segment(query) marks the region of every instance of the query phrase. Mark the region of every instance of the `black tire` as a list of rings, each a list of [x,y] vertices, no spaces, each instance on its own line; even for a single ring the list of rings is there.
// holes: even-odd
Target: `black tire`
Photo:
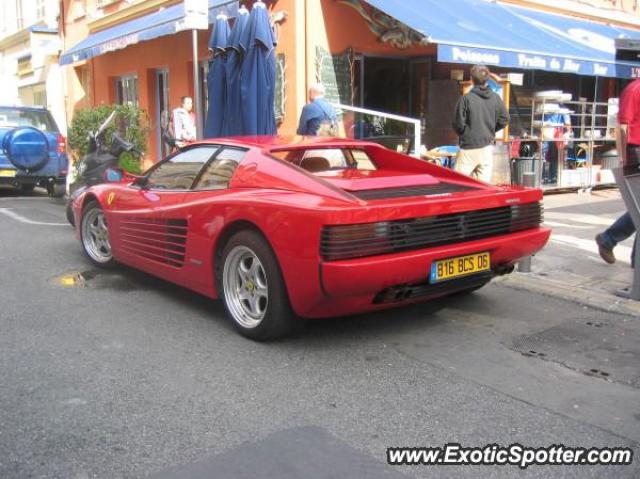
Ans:
[[[292,310],[280,267],[276,257],[267,241],[257,232],[250,230],[242,230],[232,236],[226,244],[216,259],[216,279],[219,296],[222,300],[228,315],[235,329],[244,336],[257,341],[273,340],[291,333],[302,326],[303,320],[297,317]],[[237,255],[238,249],[247,249],[256,255],[262,267],[266,281],[267,297],[266,309],[258,324],[249,328],[237,319],[237,308],[234,314],[233,300],[227,293],[225,286],[226,279],[225,270],[226,263],[232,261],[230,254]]]
[[[47,192],[49,197],[54,198],[62,198],[65,194],[65,186],[63,185],[54,184],[51,184],[47,185]]]
[[[99,260],[96,255],[91,253],[88,249],[91,241],[87,236],[88,222],[92,222],[95,216],[102,214],[102,209],[97,201],[90,201],[83,209],[80,222],[79,229],[81,245],[88,259],[95,265],[101,268],[108,269],[115,267],[115,261],[112,255],[109,255],[108,259]],[[109,242],[109,253],[111,253],[110,244]],[[108,226],[105,220],[105,226]]]
[[[28,183],[26,184],[21,184],[20,187],[21,191],[25,193],[30,193],[34,191],[36,185],[32,183]]]
[[[68,222],[69,222],[71,226],[75,227],[75,219],[72,207],[72,201],[70,198],[67,202],[66,207],[66,218]]]

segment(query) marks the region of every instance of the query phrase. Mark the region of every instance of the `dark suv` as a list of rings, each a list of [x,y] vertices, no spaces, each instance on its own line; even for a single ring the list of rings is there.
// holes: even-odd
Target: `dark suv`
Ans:
[[[60,134],[57,126],[49,111],[43,108],[29,107],[0,106],[0,184],[8,184],[13,185],[25,191],[30,191],[38,185],[46,188],[50,196],[59,197],[63,196],[65,192],[66,177],[68,169],[68,161],[66,153],[66,139]]]

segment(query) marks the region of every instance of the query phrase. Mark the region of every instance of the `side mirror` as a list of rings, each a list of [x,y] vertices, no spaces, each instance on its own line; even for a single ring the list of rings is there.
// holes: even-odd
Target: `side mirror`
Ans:
[[[104,177],[107,183],[108,182],[121,182],[124,176],[124,174],[123,170],[116,168],[107,168],[104,172]]]
[[[148,179],[147,176],[136,176],[132,184],[143,189],[147,189],[147,183]]]

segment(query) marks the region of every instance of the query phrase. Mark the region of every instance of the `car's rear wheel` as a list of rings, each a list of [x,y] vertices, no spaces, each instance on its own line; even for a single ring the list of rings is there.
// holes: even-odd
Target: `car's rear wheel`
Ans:
[[[32,183],[29,183],[25,184],[21,184],[20,187],[21,191],[25,193],[28,193],[33,192],[34,189],[36,185]]]
[[[274,253],[261,235],[253,231],[245,230],[237,233],[231,237],[225,246],[220,257],[220,266],[218,270],[218,288],[226,309],[236,329],[245,336],[255,340],[269,340],[288,334],[302,322],[292,311],[280,268]]]
[[[80,232],[82,246],[89,259],[95,264],[102,267],[109,267],[114,264],[109,237],[108,227],[106,218],[102,209],[97,202],[93,201],[85,206],[82,214]]]

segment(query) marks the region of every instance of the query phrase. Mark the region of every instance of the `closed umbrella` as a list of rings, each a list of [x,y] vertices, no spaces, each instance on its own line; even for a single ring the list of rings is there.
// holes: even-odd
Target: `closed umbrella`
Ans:
[[[228,39],[229,31],[229,27],[226,15],[218,15],[216,19],[209,43],[209,48],[212,52],[213,57],[209,63],[209,68],[207,78],[208,100],[208,109],[204,132],[204,138],[213,138],[222,136],[223,130],[224,113],[226,101],[225,51]]]
[[[276,68],[275,63],[275,41],[270,22],[269,14],[264,3],[260,1],[256,1],[253,6],[248,25],[244,31],[240,41],[240,45],[244,52],[240,82],[242,109],[242,134],[247,135],[274,135],[276,131],[274,105]]]
[[[249,12],[243,5],[239,10],[233,27],[228,37],[225,68],[226,76],[226,100],[224,112],[223,127],[223,136],[236,136],[242,134],[242,126],[240,86],[240,78],[243,55],[243,51],[240,46],[240,40],[249,20]]]

